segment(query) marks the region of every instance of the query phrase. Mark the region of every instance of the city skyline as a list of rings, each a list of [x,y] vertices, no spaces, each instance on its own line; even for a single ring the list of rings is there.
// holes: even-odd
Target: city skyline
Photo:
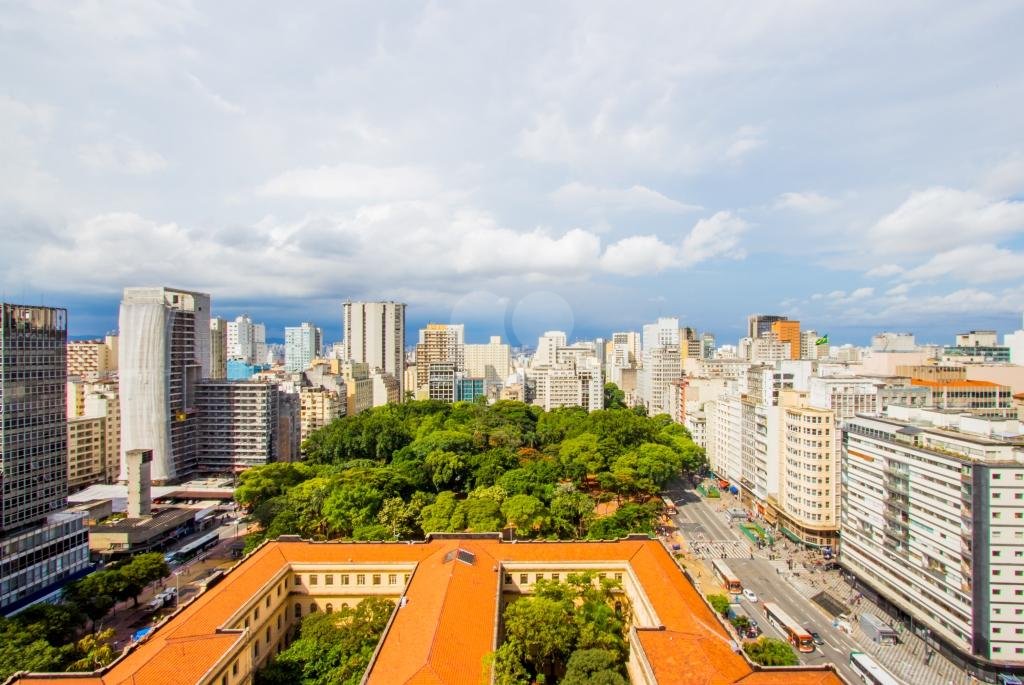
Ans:
[[[738,336],[744,316],[757,310],[789,315],[855,343],[882,329],[915,330],[921,339],[942,340],[967,327],[1012,330],[1024,305],[1024,155],[1012,114],[1024,102],[1024,76],[1014,67],[1023,14],[1015,3],[857,8],[724,5],[698,10],[671,6],[639,15],[625,8],[584,5],[511,12],[471,5],[293,9],[278,17],[225,4],[199,8],[185,2],[158,5],[8,6],[0,15],[7,90],[0,100],[0,273],[4,299],[72,308],[73,338],[110,331],[122,287],[176,283],[216,295],[225,315],[247,312],[275,329],[312,320],[337,339],[336,301],[395,299],[424,314],[408,327],[433,321],[465,321],[470,339],[519,338],[509,321],[541,319],[537,303],[567,308],[580,338],[669,315],[726,339]],[[913,41],[892,28],[914,26]]]

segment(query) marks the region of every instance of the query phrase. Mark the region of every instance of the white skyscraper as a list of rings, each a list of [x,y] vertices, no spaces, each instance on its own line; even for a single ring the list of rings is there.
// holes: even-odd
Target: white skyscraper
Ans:
[[[195,405],[196,387],[201,379],[209,377],[211,365],[210,324],[210,295],[163,287],[125,289],[119,316],[120,339],[118,364],[120,377],[122,481],[127,478],[124,456],[127,451],[138,449],[153,450],[152,477],[155,482],[170,481],[194,471],[198,457],[196,441],[198,420]]]
[[[1024,365],[1024,322],[1022,322],[1022,328],[1014,332],[1004,336],[1004,346],[1009,347],[1009,359],[1011,364]]]
[[[556,360],[556,352],[559,347],[565,347],[567,344],[567,337],[565,332],[559,331],[547,331],[539,339],[536,353],[533,362],[533,366],[549,366],[555,364]]]
[[[400,384],[399,396],[404,398],[405,337],[406,304],[388,301],[380,302],[350,302],[343,302],[344,358],[367,364],[371,369],[378,368],[392,375]]]
[[[644,351],[658,347],[662,347],[670,345],[679,346],[680,342],[680,331],[678,318],[672,317],[660,317],[655,324],[648,324],[643,326],[642,343],[642,348]]]
[[[465,375],[472,378],[484,378],[487,385],[492,386],[503,384],[511,371],[510,345],[501,343],[500,336],[491,336],[489,344],[465,344]]]
[[[291,372],[304,371],[310,367],[313,359],[317,357],[321,346],[322,338],[322,331],[311,323],[305,322],[298,327],[285,327],[285,370]]]
[[[247,364],[262,364],[266,361],[267,352],[265,336],[265,325],[261,323],[255,323],[246,315],[242,315],[227,324],[227,355],[229,359],[241,359]]]

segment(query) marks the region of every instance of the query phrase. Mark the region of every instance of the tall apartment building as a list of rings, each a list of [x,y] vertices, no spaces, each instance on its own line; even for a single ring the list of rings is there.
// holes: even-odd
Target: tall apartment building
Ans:
[[[257,364],[263,364],[267,362],[266,328],[264,324],[253,322],[248,315],[244,314],[239,316],[233,321],[227,323],[227,359],[239,359],[250,365]]]
[[[614,383],[622,389],[624,385],[623,371],[635,369],[641,360],[640,343],[640,336],[635,332],[618,332],[613,334],[611,340],[606,344],[605,365],[605,375],[608,382]]]
[[[285,327],[285,370],[289,372],[298,372],[309,368],[313,360],[317,357],[322,346],[322,333],[321,329],[308,322],[304,322],[298,327]]]
[[[565,332],[559,331],[548,331],[539,337],[537,348],[534,356],[532,365],[536,367],[543,366],[549,366],[556,363],[556,352],[558,348],[567,346],[567,336]]]
[[[800,321],[785,319],[771,323],[771,331],[775,336],[777,340],[783,343],[788,343],[790,352],[789,359],[797,360],[802,358],[801,353],[801,336]]]
[[[836,458],[839,436],[832,410],[816,408],[809,405],[807,393],[791,390],[781,392],[779,411],[780,417],[779,437],[782,441],[780,455],[781,459],[776,502],[776,521],[785,535],[803,544],[819,547],[824,545],[837,546],[840,487],[839,463]]]
[[[646,407],[650,415],[670,412],[670,385],[682,377],[682,365],[678,345],[669,345],[650,348],[645,348],[643,352],[643,365],[637,375],[637,393],[640,400]]]
[[[274,383],[252,381],[205,380],[196,388],[196,400],[198,411],[198,454],[196,471],[205,474],[219,474],[238,473],[248,468],[274,461],[284,461],[281,454],[290,455],[292,450],[288,443],[290,436],[279,433],[279,415],[281,411],[281,393]]]
[[[370,376],[368,365],[350,360],[342,360],[338,366],[338,371],[345,383],[347,396],[346,415],[353,416],[373,407],[373,381]]]
[[[228,344],[227,329],[228,325],[225,319],[217,317],[210,320],[211,337],[210,342],[211,356],[210,379],[223,379],[227,378]]]
[[[1016,365],[1024,365],[1024,322],[1022,322],[1022,328],[1015,331],[1015,332],[1004,335],[1004,346],[1008,351],[1010,363]]]
[[[119,389],[117,381],[100,381],[90,382],[74,379],[67,382],[68,442],[68,464],[69,490],[73,492],[93,484],[117,482],[120,471],[120,454],[121,432]]]
[[[659,317],[655,323],[647,324],[642,327],[642,351],[668,346],[680,347],[680,330],[678,317]]]
[[[463,372],[465,367],[464,344],[464,324],[436,324],[432,323],[419,331],[419,342],[416,348],[417,387],[423,391],[427,389],[431,364],[449,362],[454,365],[456,372]]]
[[[600,365],[596,357],[588,357],[577,363],[574,359],[561,364],[541,366],[531,373],[535,381],[535,396],[533,403],[549,411],[558,407],[581,407],[589,411],[602,410],[604,401],[603,380]]]
[[[776,322],[781,321],[785,321],[787,317],[778,315],[762,314],[753,314],[748,317],[748,324],[747,337],[754,339],[761,337],[771,332],[772,325]]]
[[[800,359],[807,360],[815,360],[822,359],[828,356],[830,348],[828,344],[817,344],[821,337],[816,330],[810,329],[801,332],[800,339]]]
[[[304,443],[312,432],[329,424],[336,419],[344,416],[347,408],[347,395],[340,394],[335,390],[322,387],[303,387],[300,391],[300,442]]]
[[[66,388],[67,366],[67,313],[64,309],[0,303],[0,478],[0,614],[49,595],[67,581],[86,570],[88,563],[87,531],[84,526],[84,514],[61,511],[66,505],[68,486]]]
[[[714,400],[706,402],[704,408],[706,419],[706,452],[710,468],[716,476],[739,485],[743,472],[742,445],[742,434],[743,412],[741,395],[734,389],[721,394]]]
[[[702,358],[702,346],[701,341],[695,329],[691,327],[684,327],[680,329],[679,339],[680,353],[682,359],[692,358],[697,359]]]
[[[405,326],[406,304],[389,301],[373,302],[348,302],[343,303],[344,358],[367,364],[371,368],[379,368],[394,377],[399,383],[399,394],[402,400],[407,389],[404,382],[405,354]]]
[[[751,340],[748,349],[748,358],[751,363],[760,364],[774,364],[781,361],[792,359],[792,353],[790,342],[781,340],[773,333],[769,332],[762,336]]]
[[[986,681],[993,681],[1002,664],[1024,665],[1024,494],[1024,438],[1017,420],[995,420],[927,409],[890,407],[884,416],[857,416],[845,422],[842,437],[842,536],[840,562],[903,617],[909,616],[945,649],[951,649],[987,674]]]
[[[465,344],[465,372],[468,377],[477,378],[483,378],[487,387],[494,387],[503,385],[512,371],[510,345],[501,343],[501,336],[492,336],[488,344]]]
[[[196,389],[200,381],[209,376],[211,362],[210,339],[210,296],[203,293],[158,287],[154,288],[126,288],[120,308],[119,323],[121,342],[119,346],[119,367],[122,434],[122,457],[127,450],[141,449],[153,451],[152,478],[157,483],[168,482],[189,475],[198,465]],[[123,462],[119,480],[127,479]]]
[[[401,386],[398,380],[390,374],[378,368],[371,370],[370,377],[372,384],[372,406],[376,407],[388,404],[395,404],[402,401],[401,390]]]
[[[94,378],[105,377],[117,371],[118,357],[118,335],[107,335],[103,340],[71,341],[67,343],[67,373],[69,377]]]

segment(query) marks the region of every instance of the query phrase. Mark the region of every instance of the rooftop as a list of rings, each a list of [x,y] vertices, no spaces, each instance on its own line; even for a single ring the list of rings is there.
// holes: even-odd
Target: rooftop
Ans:
[[[401,604],[382,638],[365,680],[367,684],[440,683],[475,685],[482,680],[485,655],[496,647],[504,567],[536,564],[583,569],[596,564],[620,563],[634,575],[654,618],[654,625],[636,625],[636,641],[659,682],[680,682],[680,673],[687,673],[687,682],[725,685],[731,683],[838,685],[842,682],[832,670],[806,669],[758,672],[733,647],[730,636],[659,540],[630,539],[613,542],[501,542],[497,538],[473,537],[432,539],[422,543],[321,543],[282,541],[267,543],[237,565],[219,583],[197,597],[107,669],[92,675],[24,675],[19,682],[110,685],[135,682],[153,685],[203,682],[241,642],[249,639],[249,633],[230,628],[232,617],[249,601],[276,583],[283,572],[313,565],[408,564],[413,570]]]

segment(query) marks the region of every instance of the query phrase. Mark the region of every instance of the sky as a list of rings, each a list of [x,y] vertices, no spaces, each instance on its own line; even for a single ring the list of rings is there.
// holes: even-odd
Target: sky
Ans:
[[[266,321],[269,339],[283,339],[283,327],[313,320],[331,341],[340,338],[342,300],[385,299],[407,302],[410,340],[426,321],[466,323],[470,342],[496,335],[530,345],[544,329],[565,329],[572,340],[634,329],[663,315],[735,343],[752,312],[785,314],[839,342],[865,343],[878,330],[914,331],[920,340],[948,343],[962,329],[1020,329],[1024,302],[1024,4],[1013,1],[860,3],[801,2],[500,3],[494,2],[280,3],[119,0],[32,0],[0,4],[0,300],[68,307],[71,336],[90,336],[116,329],[119,297],[124,287],[164,285],[212,293],[215,315]]]

